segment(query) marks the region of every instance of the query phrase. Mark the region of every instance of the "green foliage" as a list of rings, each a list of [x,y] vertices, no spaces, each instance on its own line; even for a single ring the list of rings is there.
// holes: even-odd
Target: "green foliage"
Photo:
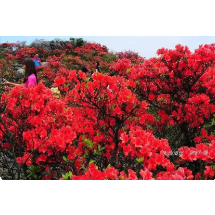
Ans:
[[[215,135],[215,118],[211,118],[213,119],[203,125],[203,128],[210,134],[211,134]]]
[[[106,147],[100,147],[102,146],[98,145],[98,150],[94,150],[94,154],[96,155],[100,155],[101,153],[105,148]]]
[[[82,39],[84,38],[70,38],[71,43],[73,46],[73,47],[77,48],[75,47],[80,47],[84,45],[86,42]]]
[[[84,142],[86,143],[87,147],[88,147],[92,149],[93,147],[93,141],[92,143],[89,139],[85,139]]]
[[[140,158],[136,158],[136,161],[140,163],[144,161],[144,157]]]
[[[72,178],[72,172],[70,171],[65,174],[62,174],[63,179],[67,180]]]
[[[37,166],[31,165],[31,167],[30,165],[26,171],[27,175],[23,173],[21,175],[21,179],[27,180],[25,179],[32,180],[40,180],[41,178],[41,171],[39,166]]]
[[[108,53],[108,54],[101,56],[102,61],[109,63],[115,62],[116,60],[116,55],[111,53]]]

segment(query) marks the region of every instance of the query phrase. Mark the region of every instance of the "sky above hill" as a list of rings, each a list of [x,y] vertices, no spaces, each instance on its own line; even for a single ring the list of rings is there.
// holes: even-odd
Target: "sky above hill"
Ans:
[[[58,38],[67,40],[71,37],[80,38],[80,37],[89,42],[94,42],[99,43],[108,47],[110,51],[116,51],[116,52],[128,50],[134,51],[139,53],[143,57],[149,58],[151,57],[155,57],[158,49],[162,47],[172,49],[178,44],[187,45],[192,52],[200,46],[198,45],[215,43],[215,36],[0,36],[0,43],[9,42],[26,41],[28,45],[36,39],[52,40],[53,39]]]

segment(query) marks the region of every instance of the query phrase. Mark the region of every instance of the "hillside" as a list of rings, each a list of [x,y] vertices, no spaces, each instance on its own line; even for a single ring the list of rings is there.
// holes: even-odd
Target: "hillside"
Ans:
[[[150,180],[184,180],[215,179],[215,84],[215,45],[207,45],[201,46],[192,53],[187,46],[178,45],[172,50],[162,48],[157,51],[158,58],[145,59],[131,51],[116,53],[109,52],[108,48],[95,43],[87,43],[80,39],[71,39],[70,41],[36,42],[28,46],[17,44],[2,44],[0,48],[0,76],[10,81],[23,84],[21,68],[23,59],[27,56],[32,57],[38,53],[43,63],[37,70],[39,81],[38,87],[29,87],[17,86],[11,89],[6,86],[1,81],[0,120],[0,142],[1,163],[0,174],[3,179],[32,179],[113,180],[135,180],[139,179]],[[81,71],[82,67],[86,67],[92,74]],[[99,72],[96,72],[96,61],[100,64]]]

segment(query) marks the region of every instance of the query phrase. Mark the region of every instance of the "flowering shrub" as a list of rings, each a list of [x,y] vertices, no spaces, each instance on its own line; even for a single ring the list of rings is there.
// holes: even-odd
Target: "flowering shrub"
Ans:
[[[130,51],[127,51],[123,52],[119,52],[117,53],[118,59],[122,59],[125,58],[131,60],[131,62],[135,63],[139,62],[138,63],[144,62],[144,58],[138,55],[138,53]]]
[[[107,47],[92,43],[84,43],[78,46],[68,43],[61,50],[47,51],[33,47],[21,47],[14,51],[9,52],[0,59],[0,73],[8,71],[8,75],[12,77],[11,65],[15,62],[20,60],[27,54],[43,53],[48,63],[37,72],[41,83],[36,87],[25,88],[21,87],[16,87],[10,90],[5,90],[1,96],[0,107],[0,151],[1,155],[0,164],[0,174],[3,179],[21,179],[106,180],[135,180],[139,179],[148,180],[184,180],[215,179],[215,99],[214,81],[215,73],[214,66],[215,54],[213,45],[200,46],[193,54],[186,46],[177,45],[174,50],[162,49],[157,50],[158,57],[145,60],[136,53],[128,52],[114,54],[108,52]],[[96,72],[90,77],[80,70],[83,65],[90,70],[94,70],[96,61],[100,62],[100,72]],[[115,75],[109,76],[110,71],[115,71]]]

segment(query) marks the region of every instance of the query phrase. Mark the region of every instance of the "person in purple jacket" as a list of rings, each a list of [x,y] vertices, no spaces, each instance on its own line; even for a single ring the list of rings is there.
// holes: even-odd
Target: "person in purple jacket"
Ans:
[[[24,82],[24,87],[26,87],[26,88],[31,85],[33,86],[37,86],[38,82],[37,74],[36,71],[35,64],[32,58],[26,58],[23,62],[23,68],[25,72],[24,73],[24,79],[23,84]],[[4,83],[8,85],[15,86],[23,86],[22,84],[18,84],[10,82],[8,82],[8,81],[4,79]]]

